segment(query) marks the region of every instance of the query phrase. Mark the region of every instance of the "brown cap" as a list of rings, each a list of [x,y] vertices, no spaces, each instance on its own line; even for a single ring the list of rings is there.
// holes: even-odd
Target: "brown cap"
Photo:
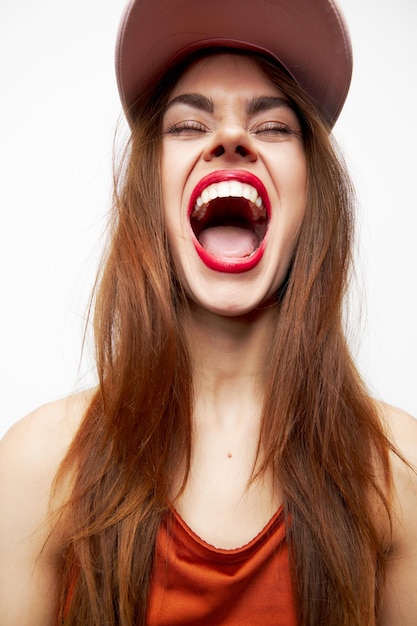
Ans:
[[[225,47],[258,51],[271,56],[282,64],[315,103],[328,123],[333,126],[343,106],[349,88],[352,71],[352,54],[349,34],[340,11],[333,0],[132,0],[126,8],[119,30],[116,53],[116,69],[119,91],[124,108],[127,112],[143,89],[152,85],[177,60],[190,51],[210,47]]]

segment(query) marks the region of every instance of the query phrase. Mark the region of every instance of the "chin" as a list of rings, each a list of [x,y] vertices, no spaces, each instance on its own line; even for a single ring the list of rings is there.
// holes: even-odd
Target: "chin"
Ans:
[[[275,294],[265,294],[264,296],[254,297],[253,288],[248,296],[243,290],[233,298],[231,293],[224,294],[220,294],[218,288],[215,294],[210,298],[208,293],[206,292],[203,297],[196,297],[196,294],[189,296],[191,305],[191,309],[205,311],[209,314],[226,318],[256,317],[267,308],[269,308],[274,299]]]

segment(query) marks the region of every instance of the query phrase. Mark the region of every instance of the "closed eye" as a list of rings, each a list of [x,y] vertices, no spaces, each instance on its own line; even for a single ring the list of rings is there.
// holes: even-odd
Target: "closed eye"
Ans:
[[[287,124],[281,122],[269,121],[258,125],[251,130],[256,135],[260,135],[264,134],[269,135],[287,135],[300,134],[292,128]]]
[[[197,121],[193,120],[185,120],[180,122],[173,124],[164,130],[163,134],[168,135],[193,135],[207,132],[207,127],[203,124]]]

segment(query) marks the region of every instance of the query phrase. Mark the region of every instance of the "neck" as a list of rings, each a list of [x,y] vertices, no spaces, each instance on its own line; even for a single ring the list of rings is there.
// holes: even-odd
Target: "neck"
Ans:
[[[194,380],[195,414],[197,420],[207,418],[220,424],[240,422],[247,420],[253,422],[254,414],[259,418],[263,395],[262,380],[263,355],[268,344],[268,336],[275,316],[272,309],[253,312],[249,315],[236,318],[214,315],[207,311],[193,307],[188,322],[189,326],[190,348],[193,362]]]
[[[280,504],[282,494],[275,482],[271,468],[263,468],[263,453],[260,443],[261,420],[264,390],[262,385],[264,352],[268,344],[276,313],[272,309],[237,318],[214,316],[204,310],[191,309],[186,332],[189,338],[193,369],[194,391],[192,452],[190,469],[184,486],[183,481],[185,468],[179,469],[172,490],[176,510],[199,535],[215,545],[235,547],[248,541],[268,522]],[[236,538],[236,528],[243,529],[243,536]],[[229,524],[219,524],[218,520],[229,519]],[[229,526],[232,530],[229,537],[224,529]]]

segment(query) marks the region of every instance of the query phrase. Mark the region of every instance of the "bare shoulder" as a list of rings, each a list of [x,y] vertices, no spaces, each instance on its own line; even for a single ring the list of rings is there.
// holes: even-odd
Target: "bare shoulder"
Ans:
[[[417,419],[406,412],[396,407],[383,403],[378,403],[378,408],[382,420],[393,443],[408,461],[417,468]]]
[[[58,467],[72,440],[88,405],[91,393],[82,393],[42,406],[15,424],[6,434],[0,443],[0,621],[3,626],[15,625],[46,626],[51,623],[54,607],[54,560],[50,550],[43,548],[50,531],[48,520],[51,486]]]
[[[32,487],[39,485],[49,486],[76,432],[89,403],[91,392],[82,392],[41,406],[12,426],[0,442],[0,478],[12,487],[23,486],[30,480]]]
[[[413,512],[413,520],[417,523],[417,419],[400,409],[386,404],[378,404],[382,421],[389,437],[398,452],[404,459],[393,453],[391,458],[394,486],[394,511],[397,521],[404,520],[409,512]],[[397,527],[401,529],[401,523]]]
[[[41,406],[12,426],[0,442],[0,458],[10,455],[10,462],[14,459],[18,464],[22,462],[26,465],[35,462],[35,464],[46,465],[51,462],[58,461],[63,456],[77,429],[88,405],[92,392],[81,392]]]
[[[404,459],[393,453],[391,459],[394,487],[394,521],[398,539],[403,538],[403,530],[408,520],[417,533],[417,419],[400,409],[381,403],[380,408],[382,419],[386,427],[387,433],[398,452]]]
[[[417,607],[417,419],[397,408],[382,403],[379,407],[382,420],[393,443],[406,462],[402,460],[396,455],[392,454],[392,468],[394,485],[392,553],[388,563],[386,586],[381,621],[381,626],[412,626],[416,625]]]

